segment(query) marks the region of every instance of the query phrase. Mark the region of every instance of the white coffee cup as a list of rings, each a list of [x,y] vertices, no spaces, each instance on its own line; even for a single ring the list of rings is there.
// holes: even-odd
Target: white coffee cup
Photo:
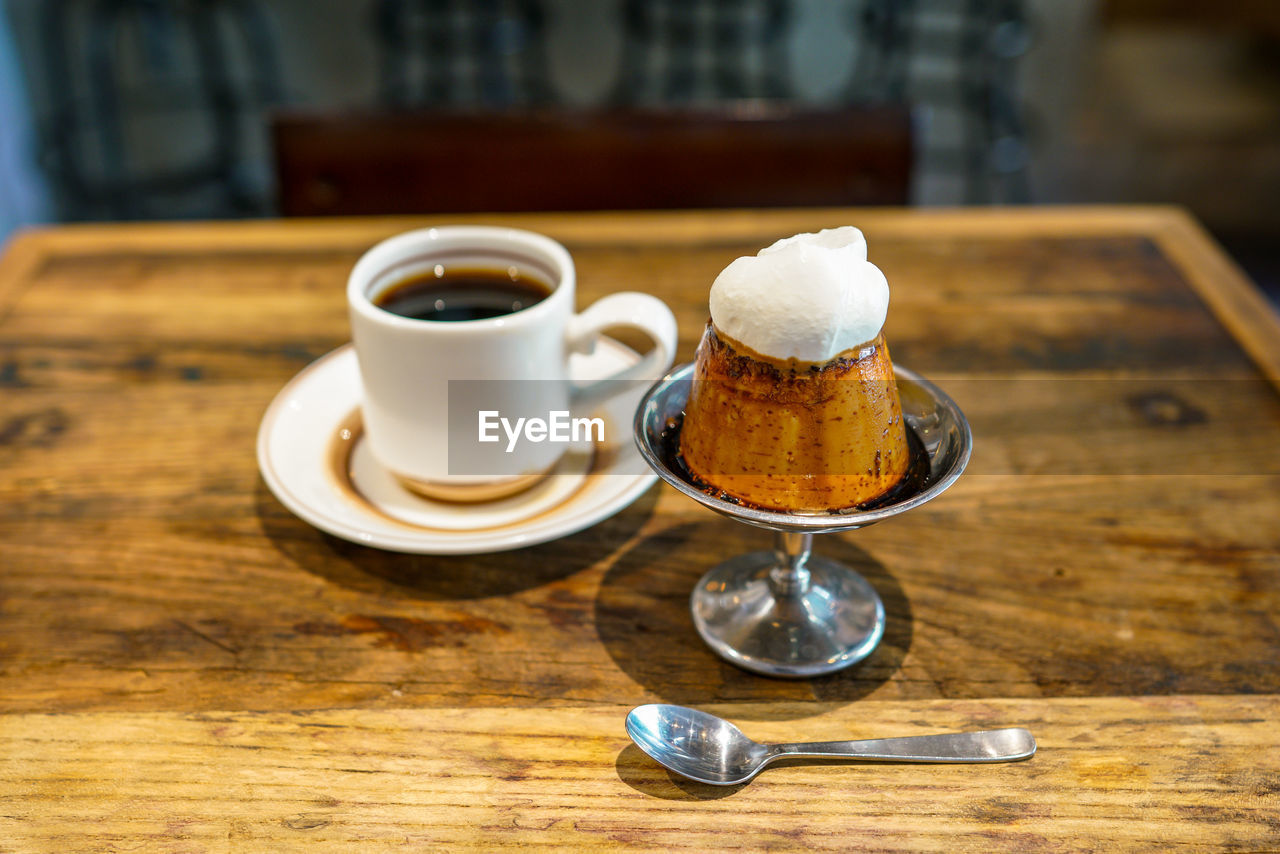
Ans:
[[[428,496],[453,500],[485,500],[511,494],[531,484],[554,466],[566,446],[549,442],[525,442],[505,454],[502,475],[473,474],[449,455],[450,407],[470,407],[469,388],[484,388],[483,406],[514,418],[528,413],[566,411],[575,392],[568,377],[568,358],[574,352],[590,352],[602,329],[632,326],[651,337],[655,346],[645,357],[607,380],[656,380],[670,366],[676,347],[676,323],[667,305],[651,295],[625,291],[604,297],[580,314],[574,314],[576,275],[572,257],[562,245],[546,236],[513,228],[478,226],[445,226],[406,232],[381,242],[362,255],[350,274],[347,292],[352,333],[363,385],[362,414],[365,434],[374,458],[411,488]],[[425,320],[398,315],[374,303],[382,293],[405,280],[441,268],[515,268],[551,286],[551,294],[523,310],[491,318],[457,321]],[[455,383],[450,381],[502,381],[494,383]]]

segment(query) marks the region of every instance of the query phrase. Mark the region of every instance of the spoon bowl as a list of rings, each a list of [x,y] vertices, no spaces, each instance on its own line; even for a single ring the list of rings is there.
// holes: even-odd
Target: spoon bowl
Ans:
[[[633,742],[645,753],[669,769],[694,780],[721,785],[729,785],[748,780],[760,771],[769,759],[767,746],[750,739],[734,724],[715,715],[676,705],[649,704],[633,709],[626,718],[626,729]]]
[[[772,762],[781,758],[846,759],[925,763],[987,763],[1029,759],[1036,751],[1036,741],[1026,729],[1014,728],[974,732],[851,741],[764,744],[752,740],[730,722],[709,713],[677,705],[651,704],[634,708],[626,718],[626,731],[638,748],[667,769],[690,779],[713,785],[728,786],[746,783]]]

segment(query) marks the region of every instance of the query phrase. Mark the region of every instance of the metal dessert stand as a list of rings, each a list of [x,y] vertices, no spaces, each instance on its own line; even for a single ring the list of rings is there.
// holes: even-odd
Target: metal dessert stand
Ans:
[[[744,669],[769,676],[803,678],[831,673],[855,664],[870,655],[885,634],[885,611],[880,597],[864,577],[839,562],[810,553],[814,534],[856,530],[918,507],[943,492],[961,474],[971,455],[972,433],[960,408],[939,388],[907,369],[894,368],[905,419],[925,447],[930,471],[922,486],[874,509],[844,513],[796,514],[745,507],[704,492],[664,459],[664,437],[674,419],[682,417],[693,380],[693,364],[685,364],[654,384],[640,401],[633,427],[641,455],[662,479],[701,504],[744,523],[776,532],[776,549],[733,556],[702,576],[691,596],[692,617],[700,636],[719,656]]]

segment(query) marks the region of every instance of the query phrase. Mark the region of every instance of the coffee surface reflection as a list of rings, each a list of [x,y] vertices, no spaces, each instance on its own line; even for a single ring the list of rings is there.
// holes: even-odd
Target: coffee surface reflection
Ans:
[[[552,293],[552,286],[533,275],[514,267],[503,269],[477,268],[452,268],[438,266],[391,285],[375,297],[372,303],[385,310],[407,318],[439,322],[455,322],[487,319],[515,313],[539,303]]]

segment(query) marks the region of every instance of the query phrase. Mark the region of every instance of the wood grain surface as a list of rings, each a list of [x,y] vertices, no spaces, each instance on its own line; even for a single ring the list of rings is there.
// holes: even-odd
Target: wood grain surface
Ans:
[[[1039,734],[1039,753],[1027,762],[973,766],[916,766],[852,762],[777,765],[746,786],[719,788],[677,778],[655,765],[629,743],[615,711],[607,708],[539,709],[451,708],[304,712],[94,713],[0,716],[0,794],[6,804],[0,823],[4,843],[19,849],[352,851],[399,847],[405,850],[520,847],[575,847],[693,851],[798,848],[833,851],[1273,850],[1280,841],[1280,758],[1273,725],[1280,708],[1276,697],[1162,697],[1029,700],[869,702],[830,711],[801,707],[804,734],[821,739],[917,734],[1022,721]],[[759,738],[784,740],[797,734],[796,725],[752,719],[743,726]],[[783,705],[724,707],[740,717],[773,716]]]
[[[292,516],[261,483],[253,449],[259,420],[277,390],[309,362],[348,339],[343,287],[352,262],[379,238],[439,219],[75,227],[19,235],[0,263],[0,851],[333,849],[555,846],[858,848],[893,850],[1272,850],[1280,848],[1280,698],[1280,324],[1256,291],[1185,214],[1160,207],[933,212],[809,210],[468,217],[532,228],[564,241],[578,262],[581,306],[613,290],[642,289],[666,299],[681,322],[680,362],[692,358],[711,280],[729,260],[800,230],[859,224],[894,291],[886,333],[896,361],[939,382],[969,414],[977,443],[969,471],[939,500],[863,532],[819,537],[818,550],[858,567],[882,593],[889,616],[885,642],[864,665],[828,678],[795,682],[756,678],[718,660],[699,642],[686,599],[699,575],[727,555],[767,545],[767,535],[718,517],[664,486],[606,522],[554,543],[502,554],[449,558],[385,553],[326,536]],[[1042,748],[1027,764],[980,770],[909,767],[784,768],[730,792],[679,785],[628,747],[620,724],[627,707],[650,700],[717,708],[764,737],[819,738],[1026,724]]]

